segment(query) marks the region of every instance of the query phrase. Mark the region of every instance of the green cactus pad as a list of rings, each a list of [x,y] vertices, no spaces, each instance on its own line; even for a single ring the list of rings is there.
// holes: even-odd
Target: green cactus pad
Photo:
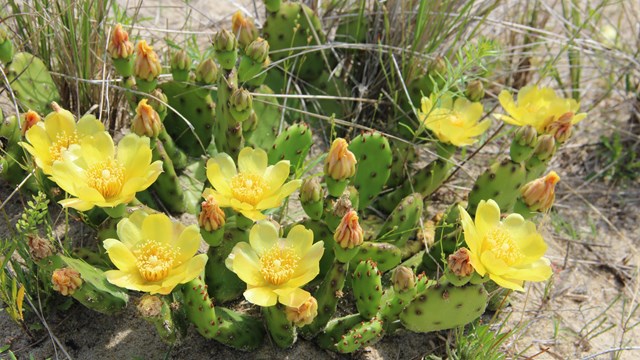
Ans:
[[[280,304],[275,304],[277,305],[262,308],[262,311],[266,325],[272,339],[279,348],[289,348],[294,344],[297,338],[296,328],[292,322],[287,319],[284,307]]]
[[[261,97],[260,94],[270,95],[275,93],[268,86],[263,85],[254,90],[255,95],[253,106],[254,111],[258,119],[258,123],[256,128],[246,140],[250,144],[257,148],[268,149],[272,147],[277,135],[281,118],[281,114],[278,101],[275,97]]]
[[[248,242],[248,232],[232,227],[226,226],[225,231],[224,238],[220,246],[210,246],[208,253],[209,260],[206,265],[205,270],[205,276],[209,294],[216,303],[222,303],[236,299],[241,296],[246,289],[246,284],[233,272],[225,266],[225,260],[238,242]]]
[[[128,300],[128,296],[126,291],[108,282],[104,272],[90,265],[83,261],[60,255],[53,255],[40,261],[38,265],[43,272],[42,279],[50,284],[52,274],[54,270],[65,267],[69,267],[79,272],[83,282],[82,284],[71,296],[88,308],[101,313],[108,314],[113,314],[120,311],[126,307]]]
[[[151,187],[163,203],[166,208],[173,213],[182,213],[186,211],[184,195],[183,190],[180,184],[179,178],[173,166],[173,162],[164,149],[162,142],[157,139],[153,139],[152,150],[153,160],[162,160],[163,170]]]
[[[462,287],[456,287],[447,282],[443,281],[420,292],[416,296],[403,311],[400,316],[403,325],[409,330],[416,332],[429,332],[449,329],[468,324],[482,315],[486,308],[489,295],[482,285],[469,284]]]
[[[158,314],[150,315],[146,315],[141,311],[142,317],[150,323],[153,324],[162,341],[170,345],[173,345],[181,334],[181,327],[175,319],[174,312],[170,303],[168,297],[161,297],[161,308]],[[182,305],[176,305],[179,307]]]
[[[166,82],[159,86],[167,97],[170,108],[164,121],[164,125],[168,133],[175,142],[177,146],[190,156],[200,156],[204,154],[212,139],[212,132],[215,121],[216,105],[213,101],[211,96],[207,96],[203,97],[198,94],[199,87],[194,85],[176,82]],[[188,126],[185,119],[189,121],[193,127],[193,132]]]
[[[396,187],[404,183],[412,172],[411,164],[415,163],[418,155],[414,146],[400,141],[391,141],[392,157],[392,162],[391,173],[386,185],[391,188]]]
[[[363,322],[364,319],[358,314],[353,314],[331,320],[327,325],[324,331],[316,337],[315,341],[321,348],[334,351],[337,351],[335,344],[340,340],[341,340],[343,335],[347,333],[350,329]]]
[[[366,319],[370,319],[374,317],[378,311],[382,294],[381,275],[375,263],[369,260],[359,262],[352,275],[353,277],[352,285],[354,298],[356,299],[356,306],[361,316]]]
[[[214,307],[212,300],[208,297],[206,286],[201,278],[197,278],[182,286],[182,291],[184,298],[184,303],[188,320],[194,324],[199,334],[206,338],[212,339],[221,343],[239,350],[246,351],[254,350],[261,345],[264,335],[263,324],[256,319],[246,315],[239,314],[231,310],[221,307]]]
[[[277,11],[267,11],[267,18],[263,26],[263,37],[270,43],[270,58],[275,62],[289,57],[288,64],[283,64],[285,68],[289,67],[289,71],[304,80],[309,81],[316,79],[321,75],[325,66],[325,62],[320,51],[309,52],[297,57],[302,51],[301,47],[316,46],[324,44],[326,37],[322,29],[321,23],[317,15],[307,6],[301,3],[282,2]],[[295,62],[296,68],[291,68]],[[285,49],[298,48],[295,50],[289,50]]]
[[[375,241],[383,241],[391,243],[399,247],[404,246],[411,235],[416,231],[418,224],[423,212],[423,197],[418,193],[413,193],[405,198],[400,202],[389,216],[379,231]]]
[[[473,217],[480,201],[492,199],[499,205],[502,213],[507,213],[511,211],[520,193],[519,190],[521,186],[525,184],[526,171],[523,164],[514,162],[509,159],[504,159],[503,161],[495,163],[481,175],[477,179],[469,195],[468,202],[468,212]]]
[[[356,173],[351,182],[359,192],[359,208],[364,210],[383,189],[390,175],[390,170],[392,163],[392,153],[387,139],[379,132],[360,134],[350,142],[349,149],[357,157]]]
[[[185,211],[191,214],[197,215],[200,202],[202,201],[202,192],[204,184],[207,180],[206,175],[206,162],[203,158],[198,161],[191,161],[178,177],[183,193]]]
[[[13,59],[6,69],[6,73],[12,89],[21,106],[26,110],[31,109],[41,114],[48,113],[51,102],[60,102],[60,96],[53,80],[46,66],[42,60],[28,53],[21,52],[14,55]]]
[[[374,344],[381,340],[384,334],[383,326],[383,322],[376,318],[374,318],[369,321],[358,324],[345,334],[336,344],[337,351],[341,353],[351,353],[360,349],[366,346],[369,346]]]
[[[379,271],[384,272],[389,271],[401,263],[401,250],[397,247],[391,244],[383,242],[369,242],[365,241],[359,248],[359,250],[350,262],[355,267],[360,261],[367,260],[372,260],[377,264]]]
[[[306,123],[298,123],[290,126],[278,136],[268,153],[269,163],[274,164],[281,160],[289,160],[291,173],[295,173],[298,169],[302,168],[305,159],[313,142],[311,130]]]

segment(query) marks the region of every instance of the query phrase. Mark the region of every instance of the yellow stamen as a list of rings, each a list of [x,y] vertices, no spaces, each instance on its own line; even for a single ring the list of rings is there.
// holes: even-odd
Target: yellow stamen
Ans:
[[[106,200],[120,193],[124,184],[125,180],[124,178],[125,168],[114,159],[110,159],[90,166],[86,173],[89,186],[99,191]]]
[[[486,236],[484,244],[486,248],[485,250],[491,251],[498,258],[505,262],[509,266],[510,266],[518,262],[523,256],[520,250],[507,230],[500,228],[493,228]]]
[[[133,251],[137,259],[136,263],[139,272],[144,279],[152,282],[161,280],[166,278],[173,266],[177,254],[176,250],[165,244],[160,243],[154,240],[147,240],[139,245],[137,249]]]
[[[250,204],[255,206],[260,202],[267,193],[268,189],[268,185],[262,177],[258,175],[250,173],[239,173],[232,178],[231,183],[231,187],[234,198],[242,202]]]
[[[300,260],[299,255],[291,248],[283,248],[275,245],[274,247],[262,255],[260,259],[260,270],[265,280],[274,285],[280,285],[290,280],[296,269]]]
[[[78,137],[76,132],[69,134],[62,132],[56,135],[56,140],[50,145],[49,150],[52,162],[61,159],[63,152],[67,150],[70,145],[78,143]]]

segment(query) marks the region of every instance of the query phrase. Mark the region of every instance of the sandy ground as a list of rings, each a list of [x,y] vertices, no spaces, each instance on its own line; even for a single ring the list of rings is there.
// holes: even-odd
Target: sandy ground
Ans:
[[[510,358],[562,359],[576,359],[618,348],[640,346],[640,327],[633,327],[640,319],[637,311],[638,261],[637,248],[640,244],[640,221],[637,209],[640,202],[639,183],[628,184],[624,187],[610,185],[599,181],[585,182],[586,175],[591,171],[594,144],[602,133],[610,133],[613,128],[625,128],[632,109],[630,99],[615,93],[612,102],[602,104],[589,113],[594,125],[582,125],[571,140],[556,157],[551,166],[563,177],[558,189],[556,212],[542,219],[541,228],[549,245],[549,255],[555,270],[555,275],[549,284],[530,284],[525,294],[514,294],[512,304],[499,315],[493,328],[513,332],[502,348]],[[136,315],[136,310],[132,305],[122,314],[113,317],[97,314],[77,305],[69,313],[51,314],[47,319],[50,328],[71,357],[81,359],[191,359],[214,358],[240,359],[287,358],[338,358],[342,356],[323,351],[310,342],[300,341],[291,349],[285,351],[266,341],[258,352],[250,354],[240,353],[203,338],[193,331],[183,342],[171,348],[162,343],[151,326]],[[231,14],[240,8],[247,14],[254,14],[253,1],[192,1],[188,3],[173,1],[144,1],[140,12],[146,19],[135,27],[143,36],[168,37],[179,42],[194,34],[204,45],[220,25],[228,26]],[[406,359],[421,358],[435,349],[441,350],[443,342],[432,335],[403,333],[387,337],[378,344],[354,355],[358,359]],[[20,358],[32,355],[37,359],[64,357],[59,348],[54,348],[51,337],[45,333],[34,339],[27,338],[3,311],[0,315],[0,346],[8,343]],[[22,204],[13,200],[6,209],[10,222],[15,222]],[[640,359],[640,351],[619,352],[619,359]],[[591,98],[599,97],[597,82],[586,87]],[[11,190],[4,186],[0,192],[1,201]],[[596,359],[614,359],[612,352],[601,355]],[[480,159],[489,159],[494,155],[489,148]],[[138,3],[119,1],[122,5],[131,8]],[[440,190],[443,194],[456,189],[450,186]]]

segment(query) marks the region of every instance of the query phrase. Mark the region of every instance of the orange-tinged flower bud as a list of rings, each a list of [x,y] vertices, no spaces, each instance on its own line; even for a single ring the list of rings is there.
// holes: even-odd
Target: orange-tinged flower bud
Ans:
[[[41,237],[37,235],[28,235],[27,238],[28,240],[29,252],[31,256],[36,262],[41,260],[54,254],[54,248],[50,240]]]
[[[392,275],[392,281],[393,287],[395,292],[403,292],[411,289],[415,287],[415,275],[413,271],[409,268],[405,266],[397,266]]]
[[[237,35],[239,44],[244,48],[258,37],[258,31],[252,19],[244,17],[241,12],[242,11],[237,11],[232,17],[232,27],[233,33]]]
[[[208,196],[201,204],[201,211],[198,218],[198,222],[199,226],[207,231],[214,231],[220,228],[225,225],[226,219],[224,212],[220,208],[215,200],[213,196]]]
[[[573,129],[573,125],[572,121],[574,116],[574,112],[567,112],[559,117],[558,119],[548,124],[545,129],[545,133],[552,135],[558,143],[562,143],[571,137]]]
[[[149,46],[145,40],[141,40],[136,47],[136,57],[134,67],[134,73],[136,77],[150,82],[156,79],[162,71],[162,68],[157,55],[151,46]]]
[[[287,306],[285,311],[287,319],[292,322],[297,326],[300,327],[310,324],[316,317],[318,313],[318,304],[316,299],[311,295],[304,303],[297,308]]]
[[[114,28],[110,38],[110,42],[108,46],[108,51],[110,55],[113,59],[124,59],[129,58],[133,54],[134,50],[133,44],[129,40],[129,36],[127,32],[123,30],[121,25],[117,24]]]
[[[549,174],[544,177],[534,180],[526,184],[520,189],[523,201],[532,211],[545,212],[549,210],[553,204],[555,199],[555,185],[560,181],[560,177],[552,170]]]
[[[132,132],[140,136],[146,136],[152,138],[157,137],[162,129],[162,123],[158,114],[147,102],[147,99],[142,99],[139,103],[136,109],[136,114],[132,121],[131,128]]]
[[[468,248],[460,248],[453,254],[449,255],[448,260],[448,264],[449,268],[453,274],[459,277],[466,277],[472,275],[474,271],[474,269],[470,261],[470,254]]]
[[[334,240],[344,249],[351,249],[362,244],[364,238],[363,231],[359,223],[359,219],[356,211],[351,210],[345,214],[337,228],[334,235]]]
[[[29,110],[24,115],[23,120],[21,126],[21,131],[23,138],[28,130],[42,119],[41,118],[35,111]]]
[[[332,144],[325,162],[324,169],[325,174],[335,180],[339,181],[347,179],[355,175],[355,166],[357,162],[355,156],[348,148],[347,141],[341,138],[336,138]]]
[[[65,296],[71,295],[82,285],[83,281],[78,271],[70,267],[67,267],[54,270],[51,280],[53,285],[53,289],[61,294]]]

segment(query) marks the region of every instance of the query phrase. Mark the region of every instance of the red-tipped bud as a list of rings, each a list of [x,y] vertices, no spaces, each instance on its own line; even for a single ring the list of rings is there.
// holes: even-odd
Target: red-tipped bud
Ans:
[[[127,32],[123,30],[122,26],[118,23],[114,28],[110,38],[110,42],[108,46],[108,51],[112,59],[126,59],[133,55],[134,50],[134,46],[129,40],[129,36]]]
[[[554,137],[550,135],[546,134],[539,137],[538,142],[533,152],[533,156],[543,161],[551,158],[554,154],[556,150],[555,148],[556,144]]]
[[[359,223],[359,219],[356,211],[351,210],[345,214],[337,228],[334,234],[334,239],[339,246],[344,249],[351,249],[362,244],[364,239],[363,231]]]
[[[214,38],[213,44],[216,51],[221,52],[228,52],[235,51],[237,47],[237,41],[235,35],[225,29],[224,29],[217,32]]]
[[[574,112],[567,112],[559,117],[558,119],[548,124],[545,129],[545,133],[553,136],[558,143],[563,143],[571,137],[573,129],[573,125],[572,121],[574,116]]]
[[[145,294],[140,299],[137,306],[137,309],[141,315],[145,318],[155,318],[160,316],[162,311],[163,303],[159,296],[155,295]]]
[[[162,68],[157,55],[154,51],[153,47],[149,46],[145,40],[141,40],[136,47],[136,57],[134,67],[134,73],[137,78],[151,82],[157,78],[162,73]]]
[[[33,259],[37,262],[47,257],[51,256],[54,252],[54,248],[50,240],[41,237],[37,235],[28,235],[27,238],[28,239],[29,253]]]
[[[147,99],[142,99],[139,103],[136,109],[136,114],[132,121],[131,131],[140,136],[146,136],[152,138],[157,137],[162,129],[162,123],[158,114],[147,102]]]
[[[186,52],[185,50],[181,50],[177,52],[176,52],[173,57],[171,61],[171,69],[174,70],[188,70],[190,69],[192,60]]]
[[[520,190],[524,202],[532,211],[545,212],[549,210],[555,201],[555,186],[560,180],[560,178],[555,171],[551,171],[549,174],[543,177],[532,181],[524,185]]]
[[[233,33],[237,35],[238,42],[242,48],[244,48],[258,37],[258,31],[255,25],[253,20],[242,15],[241,11],[237,11],[232,17],[232,27]]]
[[[35,112],[31,110],[28,110],[24,115],[22,120],[21,129],[21,133],[23,137],[24,137],[27,131],[41,120],[41,117]]]
[[[214,196],[208,196],[201,204],[201,210],[198,219],[199,226],[209,232],[214,231],[219,229],[225,225],[226,219],[224,212],[222,211],[213,197]]]
[[[247,46],[245,50],[245,54],[255,62],[260,64],[264,63],[268,56],[269,52],[269,43],[265,40],[261,38],[258,38],[252,42]]]

